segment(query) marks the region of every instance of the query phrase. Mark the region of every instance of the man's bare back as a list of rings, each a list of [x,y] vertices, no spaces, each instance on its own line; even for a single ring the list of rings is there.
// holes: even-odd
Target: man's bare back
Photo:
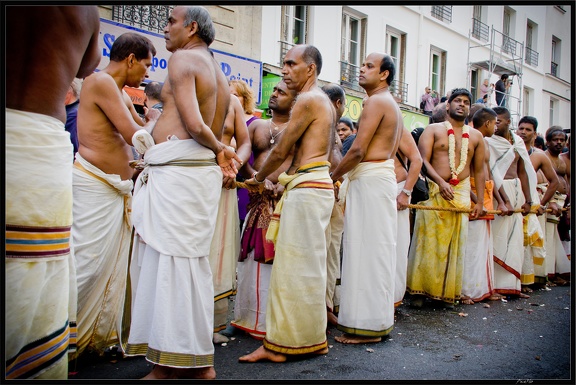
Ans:
[[[216,138],[221,138],[224,121],[229,105],[230,95],[227,81],[218,64],[205,48],[179,50],[173,53],[169,61],[168,70],[168,76],[162,90],[162,99],[164,103],[163,113],[155,126],[153,136],[156,143],[161,143],[167,140],[167,136],[174,135],[182,140],[194,138],[202,144],[207,145],[193,135],[199,131],[199,127],[186,127],[180,114],[185,109],[178,109],[178,105],[184,99],[194,100],[198,106],[201,116],[194,116],[195,120],[201,119],[211,130]],[[190,95],[181,98],[177,97],[179,90],[187,91],[194,90],[196,98]],[[186,112],[191,114],[195,112],[191,110]]]
[[[99,26],[99,18],[97,6],[65,6],[61,7],[51,6],[44,7],[32,6],[7,6],[6,11],[6,30],[17,39],[6,39],[6,51],[8,60],[6,60],[6,106],[17,110],[28,111],[51,116],[65,123],[66,119],[66,110],[63,102],[74,77],[83,78],[89,75],[99,63],[101,56],[98,46]]]

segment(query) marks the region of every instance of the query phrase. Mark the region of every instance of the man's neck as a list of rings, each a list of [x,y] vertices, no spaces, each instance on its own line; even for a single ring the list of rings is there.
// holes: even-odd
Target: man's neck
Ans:
[[[274,111],[272,111],[272,121],[277,124],[282,124],[288,122],[290,118],[290,116],[289,112],[285,114],[283,113],[278,113]]]
[[[378,93],[387,91],[389,87],[387,83],[388,82],[384,82],[373,88],[365,88],[365,90],[368,96],[371,96]]]
[[[447,118],[447,119],[450,124],[451,124],[453,128],[461,128],[464,126],[464,122],[466,121],[462,120],[463,121],[456,120],[450,117]]]
[[[101,71],[105,73],[112,77],[115,82],[121,91],[126,84],[127,70],[122,64],[123,63],[111,61],[107,67]]]
[[[309,78],[304,85],[298,92],[298,94],[311,91],[312,90],[315,88],[317,88],[317,81],[315,76]]]
[[[550,149],[552,148],[548,148],[546,151],[546,152],[551,155],[550,156],[554,158],[558,158],[560,154],[561,153],[557,153],[553,150]]]

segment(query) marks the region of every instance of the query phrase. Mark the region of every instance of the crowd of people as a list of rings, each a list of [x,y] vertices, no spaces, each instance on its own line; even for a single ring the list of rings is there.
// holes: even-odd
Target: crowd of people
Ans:
[[[239,358],[240,362],[283,362],[294,356],[328,354],[327,327],[334,326],[343,333],[334,338],[341,344],[378,343],[393,330],[395,309],[409,296],[409,306],[470,304],[507,297],[526,297],[538,287],[570,283],[569,269],[570,142],[563,129],[554,125],[545,132],[547,150],[536,149],[538,119],[525,115],[514,130],[507,108],[474,104],[469,89],[454,88],[444,101],[426,99],[432,123],[415,136],[404,127],[402,113],[389,88],[397,72],[392,57],[376,51],[367,55],[360,68],[359,85],[366,91],[361,118],[355,123],[343,116],[346,100],[345,90],[337,84],[319,84],[323,56],[314,45],[294,45],[282,59],[282,79],[274,87],[269,102],[271,119],[256,118],[254,98],[245,83],[227,80],[209,49],[216,36],[210,14],[201,6],[178,6],[171,11],[164,32],[167,48],[171,53],[165,83],[151,82],[145,88],[145,115],[139,116],[123,86],[138,87],[147,77],[156,49],[148,38],[133,32],[118,36],[111,47],[109,65],[97,73],[99,20],[96,7],[9,7],[7,11],[8,50],[6,128],[6,378],[67,379],[68,361],[89,350],[100,354],[118,344],[125,356],[143,356],[155,365],[145,379],[188,378],[215,379],[214,344],[225,342],[234,333],[244,332],[263,342],[258,349]],[[428,187],[428,199],[412,200],[415,186],[423,177]],[[232,322],[228,322],[230,299],[235,295]],[[67,56],[56,54],[65,44]]]

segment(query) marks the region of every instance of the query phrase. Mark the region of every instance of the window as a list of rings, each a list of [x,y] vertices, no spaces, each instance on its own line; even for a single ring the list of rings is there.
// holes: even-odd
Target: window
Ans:
[[[295,45],[298,44],[306,44],[307,40],[307,32],[308,10],[308,6],[282,6],[282,13],[283,17],[282,22],[282,41]]]
[[[436,18],[442,21],[444,21],[450,23],[452,22],[452,6],[432,6],[432,8],[431,15]]]
[[[535,49],[535,45],[536,39],[533,37],[536,36],[537,25],[529,20],[528,20],[527,24],[526,37],[525,62],[530,65],[534,66],[538,66],[538,53]]]
[[[484,41],[488,41],[489,37],[489,26],[482,22],[482,6],[475,5],[473,9],[473,17],[472,36],[480,40]]]
[[[559,73],[560,51],[561,46],[560,48],[561,40],[554,36],[552,37],[551,66],[551,74],[554,76],[559,77]]]
[[[531,95],[531,89],[527,87],[524,88],[523,103],[523,116],[531,115],[531,107],[530,109],[531,103],[531,99],[530,101]]]
[[[434,90],[438,91],[442,96],[444,93],[445,74],[446,62],[446,52],[433,47],[431,48],[430,67],[430,87]]]
[[[134,5],[132,6],[126,5],[120,6],[112,6],[112,20],[121,23],[162,34],[168,18],[173,6],[149,5]]]
[[[396,70],[395,80],[391,83],[391,90],[398,98],[404,102],[407,102],[408,96],[407,94],[408,90],[408,84],[404,82],[405,78],[405,63],[406,41],[406,34],[393,28],[389,27],[386,32],[386,43],[385,52],[387,52],[393,60]]]
[[[351,10],[344,8],[342,15],[342,31],[341,54],[341,61],[351,64],[359,66],[364,57],[366,18],[359,14],[351,12]]]
[[[550,100],[549,119],[549,126],[553,126],[555,121],[554,116],[555,118],[555,106],[557,102],[555,99],[551,98]]]
[[[472,103],[476,103],[474,102],[479,98],[478,87],[478,74],[477,70],[473,69],[472,71],[471,69],[471,77],[470,90],[473,98],[472,99]]]
[[[290,48],[297,44],[307,44],[309,10],[307,6],[282,6],[281,9],[282,14],[281,27],[280,56],[279,61],[279,65],[282,65],[285,55]]]

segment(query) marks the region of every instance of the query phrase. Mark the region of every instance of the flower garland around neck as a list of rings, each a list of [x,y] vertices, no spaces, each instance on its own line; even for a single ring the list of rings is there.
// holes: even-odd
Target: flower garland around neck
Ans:
[[[449,183],[454,186],[458,185],[459,181],[458,176],[463,170],[467,162],[468,151],[469,137],[470,126],[466,125],[463,126],[462,139],[460,157],[460,162],[458,168],[456,168],[455,163],[455,139],[454,130],[449,121],[445,121],[445,126],[447,130],[448,136],[449,148],[448,146],[449,158],[449,163],[451,174],[451,178]]]

